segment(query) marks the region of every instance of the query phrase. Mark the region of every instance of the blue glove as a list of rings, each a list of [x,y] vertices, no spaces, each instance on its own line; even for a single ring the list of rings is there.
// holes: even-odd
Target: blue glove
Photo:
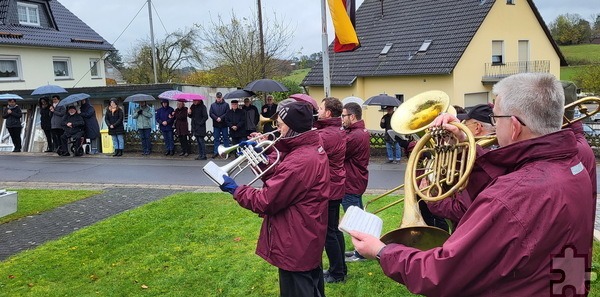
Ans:
[[[223,177],[224,181],[222,185],[220,185],[220,189],[224,192],[228,192],[233,195],[235,191],[238,186],[234,180],[227,175],[223,175]]]
[[[257,144],[257,142],[255,141],[251,141],[245,140],[247,141],[241,141],[239,144],[240,147],[252,146],[256,146]]]

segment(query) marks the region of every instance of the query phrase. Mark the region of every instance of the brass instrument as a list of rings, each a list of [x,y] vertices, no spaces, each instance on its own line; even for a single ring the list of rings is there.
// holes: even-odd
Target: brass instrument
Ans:
[[[396,110],[392,116],[391,122],[392,130],[397,133],[406,135],[416,133],[425,130],[439,114],[439,112],[446,112],[455,116],[457,115],[456,109],[449,103],[449,98],[447,94],[441,91],[429,91],[417,95],[411,98],[404,103]],[[412,129],[408,128],[408,124],[414,117],[413,112],[417,110],[424,110],[423,105],[425,103],[429,102],[429,106],[437,106],[436,109],[440,111],[434,114],[433,112],[425,117],[429,121],[424,121]],[[366,202],[364,206],[365,210],[367,209],[368,205],[394,192],[403,188],[404,184],[398,186]],[[375,214],[399,203],[403,201],[403,197],[373,212]]]
[[[575,118],[570,119],[566,112],[563,118],[563,128],[568,125],[581,120],[588,118],[597,113],[600,112],[600,97],[586,97],[575,101],[569,104],[565,105],[565,111],[572,109],[576,107],[580,111],[580,116]],[[596,104],[596,109],[590,112],[587,105],[593,105]]]
[[[257,125],[257,131],[261,133],[263,132],[263,126],[268,123],[271,123],[272,127],[274,130],[277,129],[277,124],[276,120],[262,116],[263,115],[260,115],[258,124]]]
[[[238,157],[224,166],[220,167],[210,160],[203,168],[203,172],[214,182],[219,186],[223,184],[223,175],[227,175],[234,178],[247,168],[249,167],[256,176],[246,185],[251,185],[260,178],[267,172],[276,166],[280,159],[280,152],[274,146],[279,137],[272,141],[267,140],[258,142],[256,145],[250,145],[242,147],[238,145],[225,148],[222,145],[218,147],[218,153],[221,155],[236,151]],[[272,147],[275,152],[275,160],[269,165],[268,157],[262,153]],[[249,141],[257,141],[261,138],[273,134],[278,131],[274,131],[249,139]],[[263,169],[258,165],[268,166]]]

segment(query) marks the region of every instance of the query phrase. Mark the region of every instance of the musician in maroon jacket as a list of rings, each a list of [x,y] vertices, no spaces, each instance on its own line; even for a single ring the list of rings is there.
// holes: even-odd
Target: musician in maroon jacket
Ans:
[[[272,172],[263,176],[263,186],[259,189],[244,185],[238,187],[234,180],[225,175],[221,190],[232,193],[234,198],[241,206],[258,214],[263,218],[263,222],[256,251],[257,254],[271,264],[279,268],[280,296],[324,296],[323,272],[321,267],[322,253],[324,248],[327,224],[327,206],[330,195],[329,191],[330,177],[328,159],[317,131],[312,129],[313,123],[313,114],[312,107],[306,103],[292,102],[279,110],[277,123],[282,136],[275,145],[282,155],[282,159]],[[240,145],[249,143],[243,141]]]
[[[500,148],[487,152],[476,160],[490,175],[493,180],[476,196],[454,232],[442,247],[422,251],[399,244],[384,245],[378,238],[358,232],[351,232],[355,248],[365,257],[378,258],[385,274],[395,280],[405,284],[410,291],[429,296],[541,296],[585,294],[587,273],[591,268],[585,258],[590,256],[594,217],[591,211],[595,202],[581,197],[592,197],[590,176],[577,155],[576,138],[571,130],[561,130],[564,104],[564,94],[561,84],[553,75],[545,73],[523,73],[504,78],[492,88],[496,98],[493,114]],[[444,114],[434,122],[453,132],[458,138],[465,138],[455,127],[446,123],[457,120],[452,116]]]
[[[346,134],[342,126],[341,117],[343,106],[340,100],[331,96],[322,100],[319,106],[318,113],[318,119],[315,124],[323,142],[323,146],[329,159],[329,167],[331,180],[330,185],[330,193],[328,211],[328,222],[325,249],[329,262],[330,268],[324,272],[324,278],[325,282],[330,283],[343,282],[347,274],[347,268],[345,262],[345,243],[343,233],[338,229],[339,221],[340,205],[345,193],[345,186],[346,172],[344,167],[344,163],[346,148]]]

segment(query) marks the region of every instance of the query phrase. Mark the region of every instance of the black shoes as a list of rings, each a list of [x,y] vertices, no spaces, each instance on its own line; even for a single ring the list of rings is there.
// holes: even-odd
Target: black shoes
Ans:
[[[167,150],[164,154],[165,156],[169,156],[170,154],[170,150]]]
[[[352,257],[354,255],[354,251],[347,251],[344,253],[345,257]]]
[[[327,270],[323,270],[323,272],[324,282],[329,283],[336,283],[345,282],[346,278],[346,276],[344,276],[341,278],[335,278],[331,276],[329,271]]]

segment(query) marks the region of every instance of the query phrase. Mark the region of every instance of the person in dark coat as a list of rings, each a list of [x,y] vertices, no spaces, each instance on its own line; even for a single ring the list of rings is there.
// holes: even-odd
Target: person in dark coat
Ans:
[[[68,106],[68,112],[63,118],[62,124],[64,132],[61,136],[61,146],[57,153],[61,156],[70,156],[68,149],[68,144],[71,139],[73,140],[73,151],[76,156],[80,156],[79,149],[81,145],[81,139],[84,135],[85,124],[84,120],[81,115],[77,113],[77,109],[74,105]]]
[[[249,136],[252,133],[257,131],[257,126],[259,122],[259,119],[260,115],[258,110],[257,107],[251,104],[251,100],[249,98],[245,98],[244,103],[241,109],[245,112],[246,121],[245,126],[245,137]]]
[[[53,152],[54,148],[52,140],[52,132],[51,119],[52,115],[50,111],[49,97],[41,97],[38,102],[40,110],[40,124],[41,128],[44,132],[47,142],[47,149],[43,152]]]
[[[114,152],[113,156],[122,156],[124,147],[124,137],[125,133],[124,124],[124,113],[122,109],[118,106],[118,100],[115,98],[111,98],[109,105],[106,110],[105,117],[105,122],[108,127],[108,134],[112,137]]]
[[[62,121],[64,116],[65,116],[67,111],[65,106],[57,106],[60,101],[60,97],[58,95],[54,95],[50,98],[52,98],[52,104],[49,108],[52,116],[51,118],[52,140],[54,147],[53,146],[54,151],[58,151],[61,143],[61,136],[63,133]]]
[[[256,254],[279,269],[279,278],[280,296],[325,296],[324,291],[323,273],[321,264],[327,225],[327,212],[330,182],[329,163],[318,132],[312,129],[313,115],[312,107],[303,102],[293,102],[281,109],[279,113],[278,126],[283,136],[275,143],[275,147],[281,152],[282,158],[272,171],[268,171],[262,178],[264,184],[260,189],[246,185],[238,186],[233,179],[225,175],[221,190],[231,193],[239,205],[258,214],[263,220],[256,250]],[[249,143],[245,140],[240,145]]]
[[[246,112],[239,108],[238,101],[233,99],[231,102],[231,109],[227,113],[225,117],[225,121],[229,129],[229,136],[231,137],[233,146],[234,145],[238,144],[247,137],[245,126],[246,128]]]
[[[277,111],[277,104],[274,103],[274,99],[272,95],[268,95],[266,98],[266,102],[265,105],[263,105],[261,113],[262,116],[269,119],[275,115]],[[271,123],[264,123],[262,129],[263,133],[267,133],[276,130],[276,126]]]
[[[346,137],[345,132],[342,127],[341,117],[343,106],[339,99],[333,97],[329,97],[322,100],[318,112],[318,120],[315,125],[323,142],[323,146],[328,157],[331,182],[330,183],[330,195],[328,205],[328,218],[327,233],[325,249],[330,265],[324,276],[325,282],[329,283],[344,282],[347,274],[347,267],[345,261],[345,243],[343,233],[338,229],[339,221],[340,205],[345,193],[345,186],[346,174],[344,166],[344,162],[346,149]]]
[[[196,160],[207,160],[205,143],[206,131],[206,122],[208,119],[208,114],[207,109],[202,100],[195,100],[188,110],[188,115],[191,119],[191,124],[192,130],[191,132],[196,139],[198,146],[198,157],[196,157]]]
[[[100,137],[100,130],[98,121],[96,117],[96,113],[94,107],[90,104],[88,99],[83,99],[85,100],[81,100],[80,114],[84,120],[85,124],[85,137],[90,140],[91,148],[91,154],[96,154],[98,151],[98,137]]]
[[[394,112],[394,106],[386,106],[386,114],[381,118],[380,123],[380,128],[384,129],[384,138],[386,146],[386,150],[388,161],[387,163],[392,163],[396,164],[400,162],[401,156],[401,149],[399,144],[394,137],[393,137],[387,132],[391,130],[391,119]]]
[[[177,107],[174,112],[174,116],[175,120],[174,124],[175,128],[175,132],[179,139],[180,140],[181,150],[180,156],[187,156],[191,153],[189,141],[189,137],[190,131],[189,133],[188,114],[188,108],[185,106],[183,101],[177,101]]]
[[[161,99],[161,108],[157,109],[155,117],[163,136],[165,147],[165,156],[174,155],[175,151],[174,147],[173,124],[175,119],[174,116],[174,109],[169,106],[169,101],[165,99]]]
[[[17,104],[15,99],[9,99],[7,102],[7,106],[3,108],[2,118],[5,120],[5,125],[8,131],[14,146],[13,152],[21,152],[22,147],[21,142],[21,137],[22,125],[21,120],[22,116],[22,112],[20,108]]]
[[[576,138],[571,130],[561,130],[563,114],[564,96],[561,84],[551,73],[521,73],[504,78],[494,86],[492,91],[496,96],[492,118],[500,148],[489,151],[477,157],[475,165],[492,179],[475,196],[456,229],[441,247],[422,251],[399,244],[384,244],[378,238],[358,232],[352,231],[354,246],[366,257],[379,259],[383,272],[397,282],[404,283],[411,292],[431,296],[550,296],[552,291],[561,294],[584,295],[589,284],[588,276],[592,266],[585,259],[590,257],[595,217],[591,210],[594,206],[590,176],[579,158]],[[454,116],[445,113],[434,120],[433,126],[440,126],[453,133],[461,142],[466,136],[450,123],[459,121]],[[563,280],[566,273],[572,290],[563,292],[564,282],[551,280]],[[468,269],[464,269],[465,263],[469,263]]]
[[[229,130],[225,121],[225,117],[229,109],[229,105],[223,100],[221,92],[216,92],[216,101],[211,104],[209,111],[209,115],[213,121],[213,135],[214,139],[213,148],[213,159],[218,157],[218,147],[222,141],[225,147],[230,147],[229,138]]]

